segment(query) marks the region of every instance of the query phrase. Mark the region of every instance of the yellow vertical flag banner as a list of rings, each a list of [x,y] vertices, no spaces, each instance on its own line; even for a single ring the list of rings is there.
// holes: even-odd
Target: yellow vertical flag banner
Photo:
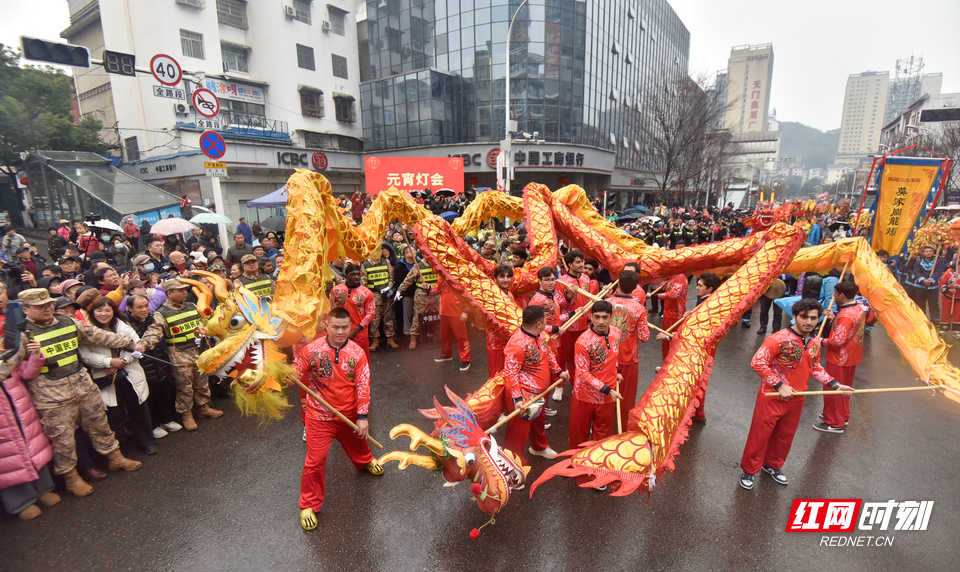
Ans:
[[[894,255],[902,250],[914,227],[941,169],[942,159],[894,158],[890,157],[884,162],[879,178],[879,190],[871,245],[875,251],[884,250]]]

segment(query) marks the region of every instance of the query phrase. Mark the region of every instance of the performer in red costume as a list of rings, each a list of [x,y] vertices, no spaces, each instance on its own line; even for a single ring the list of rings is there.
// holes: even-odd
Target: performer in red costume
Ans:
[[[505,364],[503,372],[505,377],[505,390],[513,401],[514,407],[519,407],[528,399],[546,390],[553,374],[566,381],[570,377],[566,371],[561,372],[554,352],[549,349],[550,344],[545,315],[542,307],[532,304],[524,308],[521,327],[510,339],[504,348]],[[508,422],[504,446],[513,452],[524,462],[524,449],[529,438],[531,443],[530,454],[554,459],[558,454],[548,444],[545,432],[545,413],[542,408],[544,401],[528,406],[528,411],[515,416]]]
[[[325,467],[330,445],[335,438],[339,442],[355,467],[375,475],[381,475],[384,469],[373,457],[366,439],[369,434],[368,416],[370,401],[370,375],[367,357],[359,345],[347,338],[354,329],[352,317],[346,309],[338,307],[331,310],[327,320],[327,335],[307,344],[297,353],[294,366],[302,382],[317,393],[328,403],[358,426],[359,434],[309,395],[305,396],[305,410],[307,453],[302,474],[300,499],[301,525],[306,531],[317,527],[316,513],[323,505],[325,484]]]
[[[853,388],[856,367],[862,360],[867,311],[855,300],[860,288],[852,281],[840,281],[834,289],[838,310],[836,314],[830,309],[825,310],[825,319],[834,319],[830,336],[822,342],[825,350],[826,372],[837,381]],[[824,395],[823,402],[822,422],[814,424],[813,428],[820,431],[832,433],[842,433],[850,418],[849,397],[844,395],[830,396]]]
[[[368,359],[370,354],[369,345],[368,327],[376,312],[376,304],[373,293],[367,288],[361,284],[362,274],[359,266],[351,263],[344,266],[345,283],[335,286],[331,293],[331,308],[342,307],[349,312],[352,328],[348,337],[362,348]]]
[[[571,406],[568,448],[574,449],[584,442],[606,438],[616,433],[616,400],[623,398],[617,388],[622,379],[617,366],[621,334],[619,330],[611,327],[614,309],[611,303],[606,300],[595,302],[590,312],[591,326],[577,339],[574,352],[577,366]]]
[[[700,305],[704,301],[720,286],[721,281],[718,275],[710,273],[704,273],[697,279],[696,290],[697,297],[695,307]],[[706,423],[705,410],[705,393],[706,389],[704,389],[704,393],[693,413],[692,420],[704,424]],[[657,335],[657,339],[664,340],[673,340],[670,336],[661,333]],[[716,354],[716,346],[709,349],[709,354],[711,358],[715,358]],[[691,312],[687,310],[683,317],[684,321]]]
[[[688,282],[686,276],[678,274],[671,277],[664,288],[665,289],[656,295],[663,302],[662,329],[667,330],[683,316],[686,306],[688,287]],[[670,340],[666,339],[662,341],[662,354],[665,359],[669,351]]]
[[[646,299],[647,297],[643,287],[638,286],[632,293],[632,297],[638,301],[641,305],[645,305]],[[633,262],[631,262],[624,265],[623,270],[629,270],[635,272],[639,278],[640,272],[640,264]]]
[[[818,323],[822,308],[818,300],[802,299],[792,306],[795,323],[792,327],[783,329],[767,337],[751,362],[751,366],[760,376],[761,380],[752,421],[741,462],[742,474],[740,478],[740,486],[748,490],[754,487],[756,474],[762,469],[779,484],[785,485],[789,482],[781,470],[789,452],[802,412],[804,397],[792,397],[795,391],[805,391],[811,375],[818,381],[835,390],[851,392],[852,388],[833,380],[820,364],[820,340],[811,336]],[[781,397],[766,397],[764,393],[777,390]]]
[[[440,298],[441,355],[433,361],[438,362],[452,361],[452,349],[453,342],[452,338],[456,339],[459,357],[461,363],[460,372],[469,371],[471,359],[470,348],[466,325],[469,314],[463,309],[459,300],[447,282],[441,278],[437,287]]]
[[[488,324],[485,328],[487,355],[488,373],[488,377],[493,377],[503,369],[504,361],[503,349],[510,337],[502,337]],[[494,272],[494,278],[499,288],[506,294],[512,297],[517,304],[522,308],[524,305],[518,297],[509,293],[509,288],[512,282],[514,275],[514,267],[507,265],[501,265],[496,268]],[[512,403],[508,396],[507,400]]]
[[[577,310],[591,302],[588,298],[577,291],[577,288],[590,292],[590,278],[584,271],[584,255],[578,250],[570,250],[564,256],[564,260],[567,270],[558,280],[565,285],[559,285],[560,290],[567,301],[564,311],[571,315]],[[576,366],[574,358],[574,348],[577,338],[588,328],[588,316],[585,314],[566,330],[560,337],[559,352],[559,362],[561,367],[575,376]],[[561,401],[563,394],[563,385],[556,387],[552,396],[554,401]]]
[[[537,305],[542,307],[545,313],[546,325],[546,332],[551,335],[560,334],[560,327],[569,319],[569,314],[561,312],[568,301],[556,287],[557,280],[555,270],[550,267],[543,267],[538,271],[539,289],[531,297],[528,305]],[[547,344],[549,349],[559,361],[559,351],[556,343],[551,336]],[[546,407],[545,411],[547,416],[553,416],[557,415],[557,409]],[[551,384],[555,380],[551,378]]]
[[[643,292],[638,286],[639,275],[631,270],[624,270],[619,276],[619,282],[616,292],[609,300],[613,307],[613,317],[611,327],[620,331],[620,344],[617,363],[622,377],[622,383],[619,390],[623,397],[621,405],[621,426],[626,428],[629,412],[636,403],[637,395],[639,353],[637,340],[645,342],[649,340],[650,334],[647,321],[647,312],[643,303],[632,294],[637,291]]]

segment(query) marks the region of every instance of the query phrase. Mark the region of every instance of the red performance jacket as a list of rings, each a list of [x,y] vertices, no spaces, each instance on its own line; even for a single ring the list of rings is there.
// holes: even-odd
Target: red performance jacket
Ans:
[[[565,294],[569,291],[562,285],[557,285],[555,292],[559,293],[564,300],[571,300],[565,303],[565,310],[571,315],[580,308],[588,304],[591,301],[581,293],[577,292],[575,297],[571,298]],[[577,278],[565,273],[557,281],[591,292],[590,279],[586,273],[581,273],[579,277]],[[568,331],[581,331],[586,330],[589,324],[589,314],[585,314],[570,327]]]
[[[486,347],[491,350],[502,351],[509,340],[509,336],[505,337],[499,336],[493,328],[488,325],[485,327],[486,343]],[[524,308],[523,304],[516,294],[512,293],[507,293],[519,307]]]
[[[577,340],[574,350],[576,365],[576,376],[574,380],[574,397],[580,401],[595,404],[604,404],[613,402],[608,392],[617,386],[617,359],[621,337],[619,330],[611,327],[607,335],[597,334],[591,327],[583,332]]]
[[[505,387],[511,399],[524,398],[540,393],[550,385],[550,374],[560,374],[560,369],[555,354],[549,348],[549,336],[545,330],[539,337],[531,335],[521,328],[511,336],[504,349],[504,363]]]
[[[570,316],[566,313],[561,313],[566,303],[566,301],[560,291],[563,286],[558,286],[551,294],[538,289],[530,299],[528,305],[538,305],[544,308],[546,316],[547,329],[551,333],[555,333],[550,326],[558,328],[564,324]]]
[[[316,392],[337,410],[349,417],[356,412],[357,419],[366,419],[369,411],[370,399],[370,372],[368,362],[363,349],[356,343],[349,339],[340,349],[332,347],[325,336],[308,343],[298,352],[294,361],[294,367],[301,382]],[[320,421],[331,420],[337,418],[307,393],[305,414]]]
[[[679,274],[671,277],[664,291],[659,293],[659,297],[663,302],[663,315],[665,320],[669,316],[678,319],[684,314],[686,306],[688,287],[688,283],[687,278],[683,275]]]
[[[790,385],[797,391],[807,390],[808,379],[812,376],[825,386],[834,380],[819,363],[820,343],[814,338],[805,340],[791,328],[785,328],[767,337],[753,358],[751,366],[761,378],[760,392],[766,392],[779,388],[784,382]]]
[[[862,360],[864,337],[866,322],[866,310],[856,302],[852,302],[839,308],[829,337],[823,341],[827,363],[846,367],[858,365]]]
[[[639,362],[638,341],[646,342],[651,337],[647,322],[648,318],[644,303],[635,297],[617,294],[607,299],[613,306],[613,314],[611,327],[616,329],[621,333],[619,353],[617,363],[621,365],[635,364]],[[634,291],[643,291],[638,286]]]
[[[459,319],[463,311],[460,301],[456,294],[446,281],[441,278],[438,281],[437,291],[440,293],[440,315],[447,317],[454,317]]]
[[[366,287],[362,285],[351,289],[344,284],[339,284],[333,288],[331,295],[331,304],[332,308],[343,307],[351,314],[351,328],[362,326],[361,330],[356,337],[367,337],[367,327],[375,315],[375,299],[373,293]]]

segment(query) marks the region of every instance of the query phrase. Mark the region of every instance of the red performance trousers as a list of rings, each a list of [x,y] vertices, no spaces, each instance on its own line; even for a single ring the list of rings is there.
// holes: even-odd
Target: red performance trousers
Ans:
[[[629,412],[635,405],[637,400],[638,380],[638,364],[620,364],[619,367],[623,380],[620,386],[619,391],[623,397],[621,404],[621,427],[626,431]]]
[[[844,427],[850,418],[850,396],[843,396],[838,391],[836,396],[832,395],[823,395],[823,419],[825,423],[834,427]],[[827,362],[825,369],[835,380],[844,385],[853,386],[856,366],[841,366],[832,364]]]
[[[334,438],[339,442],[357,470],[364,470],[367,464],[374,460],[367,441],[354,432],[349,426],[338,419],[321,421],[308,417],[306,421],[307,451],[302,474],[300,498],[299,502],[301,510],[308,508],[318,512],[323,503],[324,498],[326,463],[329,450]],[[355,424],[357,419],[355,414],[347,415]]]
[[[370,356],[370,344],[369,337],[365,329],[362,329],[352,340],[360,346],[363,350],[369,362]]]
[[[949,326],[955,323],[960,324],[960,300],[954,301],[950,298],[941,294],[940,305],[940,320],[942,325]]]
[[[571,383],[576,376],[575,360],[574,355],[575,345],[577,340],[584,330],[569,330],[560,336],[559,342],[558,359],[561,370],[569,371]]]
[[[700,404],[696,407],[692,418],[703,422],[706,418],[705,413],[705,404],[706,388],[703,389],[704,393],[700,400]],[[716,354],[716,348],[714,347],[709,353],[712,358],[715,358]]]
[[[503,349],[497,350],[487,347],[488,378],[492,378],[504,368],[504,353]]]
[[[441,355],[444,357],[452,357],[452,352],[453,338],[456,339],[460,362],[467,363],[471,362],[470,347],[465,322],[460,321],[459,317],[451,317],[440,315],[441,337]]]
[[[741,462],[741,467],[744,472],[752,474],[759,472],[763,465],[776,469],[781,469],[790,450],[802,413],[804,398],[796,397],[789,400],[782,400],[777,397],[766,397],[762,393],[774,391],[770,386],[764,385],[757,397],[754,413]]]
[[[616,426],[616,403],[602,404],[597,404],[580,401],[573,396],[571,400],[569,437],[568,442],[568,449],[574,449],[584,442],[592,440],[599,440],[614,434]]]
[[[545,424],[546,418],[544,409],[541,409],[540,414],[534,420],[526,420],[517,415],[508,421],[504,443],[504,447],[516,454],[522,462],[521,464],[525,464],[526,443],[529,440],[533,449],[538,451],[545,450],[549,446],[545,432]]]

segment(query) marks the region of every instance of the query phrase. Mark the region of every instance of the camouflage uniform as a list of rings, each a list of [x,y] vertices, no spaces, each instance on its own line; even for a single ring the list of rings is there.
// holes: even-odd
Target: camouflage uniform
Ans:
[[[25,384],[40,415],[44,432],[53,446],[54,472],[59,475],[72,471],[77,463],[75,428],[79,424],[89,436],[96,451],[105,456],[120,448],[114,433],[109,427],[99,389],[79,361],[79,343],[118,349],[131,349],[134,340],[97,327],[84,325],[72,318],[56,315],[46,327],[26,319],[25,329],[18,354],[0,366],[0,379],[5,379],[21,360],[27,358],[26,345],[31,339],[40,343],[45,359],[40,375],[31,380],[25,380]]]
[[[370,339],[372,344],[379,339],[379,327],[382,316],[384,324],[384,332],[388,340],[392,340],[395,335],[395,312],[389,312],[384,316],[383,312],[386,304],[380,291],[386,288],[393,288],[393,269],[388,259],[381,258],[376,261],[366,260],[361,264],[362,278],[362,284],[372,291],[376,305],[375,314],[370,324]]]
[[[154,322],[143,335],[141,340],[148,349],[152,349],[164,338],[167,343],[169,360],[174,364],[172,370],[177,392],[175,409],[180,414],[191,411],[194,404],[204,405],[209,403],[211,395],[207,375],[200,372],[197,366],[198,351],[195,330],[201,323],[201,318],[194,303],[187,302],[178,307],[168,300],[154,314]]]
[[[439,293],[433,292],[437,284],[438,276],[425,260],[417,263],[418,272],[410,272],[397,290],[403,292],[413,284],[417,287],[414,297],[414,314],[411,321],[410,336],[418,336],[420,328],[420,315],[439,314]]]

